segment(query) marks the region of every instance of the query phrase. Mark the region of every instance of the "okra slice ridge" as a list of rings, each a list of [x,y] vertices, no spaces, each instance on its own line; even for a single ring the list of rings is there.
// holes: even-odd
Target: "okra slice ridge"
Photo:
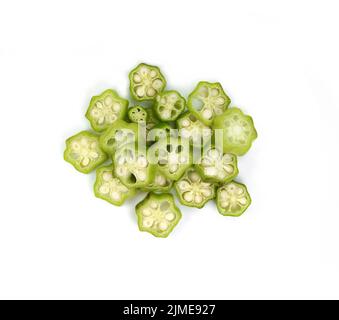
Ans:
[[[209,181],[212,181],[220,183],[225,183],[233,180],[237,176],[239,172],[237,164],[237,158],[234,154],[228,153],[224,153],[221,149],[214,146],[209,146],[204,152],[198,164],[195,165],[196,169],[203,177]]]
[[[223,144],[224,152],[229,152],[239,156],[243,155],[250,149],[253,142],[257,137],[257,132],[254,126],[253,119],[249,115],[245,115],[239,108],[234,107],[227,110],[224,114],[219,116],[215,118],[213,124],[213,128],[216,129],[222,130],[223,136]]]
[[[156,194],[152,192],[147,195],[145,199],[140,202],[136,207],[136,214],[137,214],[139,230],[147,232],[151,234],[156,237],[166,238],[173,230],[180,220],[182,215],[179,209],[175,204],[174,198],[172,194],[167,193],[161,194]]]
[[[135,100],[140,101],[154,100],[157,95],[158,94],[163,91],[166,85],[166,81],[160,70],[157,66],[154,66],[142,63],[136,67],[129,73],[130,87],[130,92],[132,96]]]
[[[175,121],[180,115],[183,111],[186,103],[184,98],[178,92],[174,90],[169,90],[171,91],[166,91],[162,92],[157,95],[155,100],[154,109],[158,117],[162,121]]]
[[[230,98],[226,94],[223,89],[220,83],[212,83],[203,81],[198,83],[198,84],[192,93],[189,95],[187,105],[188,109],[200,120],[207,125],[211,125],[213,121],[214,117],[220,115],[224,113],[228,107],[230,103]]]
[[[225,184],[218,188],[216,202],[219,213],[225,216],[232,216],[237,217],[242,215],[251,204],[251,199],[247,189],[244,184],[238,183],[233,181],[229,183]]]
[[[136,123],[146,123],[147,121],[148,115],[146,111],[142,106],[136,105],[128,110],[128,117],[131,122]]]
[[[64,160],[68,162],[73,165],[75,169],[81,172],[86,174],[90,172],[107,160],[107,154],[100,148],[99,143],[99,136],[90,132],[86,131],[82,131],[66,140],[66,147],[64,153]]]
[[[116,121],[125,117],[129,101],[119,96],[119,94],[114,90],[109,89],[96,96],[92,97],[88,108],[86,113],[86,117],[89,121],[93,130],[100,132],[105,130],[112,124]]]
[[[215,184],[212,182],[205,181],[202,175],[200,175],[198,171],[193,168],[189,168],[186,172],[180,179],[174,183],[175,189],[177,194],[180,201],[183,205],[191,207],[202,208],[207,202],[215,197]]]
[[[124,185],[118,178],[114,176],[113,171],[113,165],[98,168],[96,174],[96,180],[94,186],[94,190],[95,196],[104,200],[112,204],[117,206],[121,206],[125,201],[127,199],[135,195],[137,191],[133,188],[129,188]]]
[[[150,184],[154,177],[155,172],[155,168],[148,160],[146,150],[137,150],[137,144],[131,143],[122,146],[116,150],[113,157],[114,171],[115,176],[120,179],[123,184],[129,188],[136,188],[145,187]]]
[[[123,120],[118,120],[108,129],[101,135],[100,140],[100,145],[103,150],[110,155],[114,154],[115,150],[125,144],[133,143],[138,141],[138,124],[134,123],[128,123]]]

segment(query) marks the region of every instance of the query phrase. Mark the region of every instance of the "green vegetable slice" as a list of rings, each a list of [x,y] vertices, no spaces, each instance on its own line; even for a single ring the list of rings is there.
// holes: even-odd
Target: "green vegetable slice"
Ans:
[[[224,183],[228,182],[234,179],[239,173],[237,165],[237,157],[231,153],[227,153],[223,154],[222,150],[214,146],[209,146],[204,152],[199,162],[196,166],[196,168],[203,177],[209,181]]]
[[[162,173],[159,170],[155,170],[155,174],[153,180],[149,185],[143,188],[143,191],[152,191],[165,192],[170,191],[171,187],[172,188],[173,183],[174,182],[169,179]]]
[[[135,68],[131,71],[129,75],[130,85],[130,91],[133,98],[138,101],[155,100],[156,95],[163,91],[166,85],[166,81],[159,68],[155,66],[153,66],[143,63],[141,63]]]
[[[217,197],[216,202],[219,213],[225,216],[233,216],[237,217],[242,215],[251,203],[251,199],[249,194],[245,185],[235,182],[231,182],[220,187],[217,191]]]
[[[215,197],[215,183],[211,182],[204,181],[203,177],[193,168],[189,168],[186,172],[182,178],[174,183],[175,188],[180,201],[184,205],[192,207],[202,208],[207,202]]]
[[[187,105],[189,110],[200,120],[207,125],[211,125],[213,121],[214,117],[220,115],[224,113],[228,107],[230,103],[230,98],[226,94],[223,89],[220,83],[199,82],[193,92],[189,95]]]
[[[94,186],[94,192],[97,197],[107,201],[112,204],[117,206],[121,206],[125,201],[127,199],[135,195],[136,192],[134,188],[128,188],[123,184],[121,183],[120,179],[114,177],[113,172],[113,165],[98,168],[96,174],[96,180]]]
[[[249,150],[251,146],[253,141],[257,138],[257,134],[256,130],[254,126],[253,120],[250,116],[246,115],[238,108],[233,107],[227,110],[223,115],[219,116],[214,119],[213,128],[222,130],[223,136],[223,148],[224,152],[229,152],[239,156],[243,155]]]
[[[148,157],[152,163],[158,165],[158,170],[164,174],[168,178],[175,181],[178,180],[191,165],[192,163],[192,153],[190,149],[189,142],[182,139],[174,138],[170,138],[168,139],[162,139],[152,145],[148,150]]]
[[[185,107],[185,99],[176,91],[173,90],[169,91],[165,91],[157,95],[156,100],[154,105],[154,109],[158,117],[162,121],[175,121],[180,115],[183,111]]]
[[[144,231],[150,233],[156,237],[160,237],[164,238],[168,236],[179,222],[181,218],[181,213],[179,209],[175,204],[172,194],[164,193],[166,194],[161,194],[149,193],[144,200],[137,204],[136,208],[136,212],[138,220],[138,224],[140,231]]]
[[[131,122],[136,123],[145,123],[147,122],[147,118],[148,116],[146,110],[141,106],[138,105],[133,107],[128,110],[128,117]]]
[[[138,124],[134,123],[128,123],[122,120],[118,120],[107,130],[101,135],[100,140],[100,145],[103,150],[107,153],[111,155],[115,152],[115,150],[122,146],[122,145],[132,143],[138,141]]]
[[[186,112],[177,120],[177,124],[179,131],[180,136],[186,139],[189,139],[191,143],[195,145],[199,145],[204,144],[204,141],[209,141],[213,135],[213,131],[210,127],[206,125],[190,112]]]
[[[154,108],[147,108],[146,110],[147,114],[146,129],[148,131],[149,131],[154,128],[154,127],[160,123],[160,122],[155,113],[153,109]]]
[[[64,152],[64,159],[68,162],[73,165],[75,169],[83,173],[88,173],[107,160],[107,156],[102,150],[99,145],[99,138],[97,135],[87,131],[82,131],[66,140],[66,148]]]
[[[134,188],[145,187],[150,184],[154,177],[155,169],[153,165],[148,162],[146,151],[144,150],[138,150],[135,143],[131,143],[122,146],[118,149],[116,151],[113,157],[114,166],[114,170],[115,176],[121,180],[121,182],[129,188]]]
[[[158,123],[157,125],[153,127],[151,131],[148,133],[147,140],[150,141],[156,141],[167,138],[176,136],[175,131],[169,124],[165,123]]]
[[[129,103],[128,100],[121,98],[116,91],[109,89],[99,95],[91,98],[90,104],[86,113],[86,117],[89,121],[92,127],[95,131],[101,132],[105,130],[112,124],[116,121],[125,117],[127,109]]]

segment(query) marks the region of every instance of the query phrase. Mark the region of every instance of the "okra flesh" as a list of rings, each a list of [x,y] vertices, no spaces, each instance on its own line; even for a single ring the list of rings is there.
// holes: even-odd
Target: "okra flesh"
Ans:
[[[128,117],[131,122],[136,123],[145,123],[147,122],[147,118],[148,116],[146,111],[143,107],[139,106],[134,106],[128,110]]]
[[[182,204],[187,206],[201,208],[210,200],[215,198],[215,184],[212,182],[208,182],[193,168],[189,168],[186,172],[183,177],[180,178],[180,180],[176,181],[174,185],[179,199]]]
[[[219,213],[225,216],[233,216],[237,217],[242,215],[244,213],[251,203],[251,199],[249,194],[245,185],[235,182],[230,182],[220,187],[217,191],[217,196],[216,200]]]
[[[136,68],[131,71],[129,75],[130,83],[130,90],[131,94],[135,100],[140,101],[154,100],[157,95],[158,94],[163,91],[166,85],[166,81],[159,68],[155,66],[148,65],[141,62]]]
[[[156,194],[151,192],[147,195],[145,199],[139,203],[136,207],[136,212],[138,219],[138,223],[140,231],[148,232],[156,237],[160,237],[164,238],[168,236],[179,222],[181,218],[181,214],[180,210],[176,207],[173,196],[174,195],[166,193],[162,194]]]
[[[116,91],[110,89],[105,91],[101,94],[99,96],[95,96],[91,99],[90,104],[86,113],[86,117],[89,121],[93,130],[100,132],[105,130],[116,121],[125,117],[127,110],[128,104],[129,104],[128,100],[121,98]]]
[[[145,191],[166,192],[171,190],[173,183],[173,181],[169,179],[162,173],[159,170],[155,170],[154,178],[153,179],[149,185],[143,188],[144,192]]]
[[[73,165],[75,169],[83,173],[89,173],[101,164],[107,160],[107,156],[99,146],[99,138],[97,135],[87,131],[82,131],[66,140],[66,148],[64,152],[64,159],[68,162]]]
[[[165,91],[157,95],[154,107],[154,109],[158,117],[162,121],[175,121],[180,115],[183,111],[185,107],[185,99],[176,91],[172,90],[170,91]]]

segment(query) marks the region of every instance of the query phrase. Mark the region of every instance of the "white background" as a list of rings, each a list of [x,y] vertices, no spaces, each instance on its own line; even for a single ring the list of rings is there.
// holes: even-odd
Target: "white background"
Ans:
[[[112,299],[137,298],[141,299],[186,298],[220,299],[339,298],[339,226],[338,193],[339,84],[338,1],[158,1],[33,1],[0,1],[0,151],[0,298],[95,298]],[[80,174],[63,160],[64,139],[88,127],[84,114],[91,97],[107,88],[115,88],[125,97],[128,92],[128,71],[141,61],[160,66],[169,81],[168,87],[176,89],[187,95],[199,80],[220,81],[234,103],[253,116],[259,135],[250,152],[240,160],[240,180],[247,183],[254,203],[241,218],[235,219],[219,216],[212,201],[201,211],[181,207],[184,218],[168,239],[159,239],[138,231],[134,209],[141,196],[119,209],[93,196],[92,189],[94,176]]]

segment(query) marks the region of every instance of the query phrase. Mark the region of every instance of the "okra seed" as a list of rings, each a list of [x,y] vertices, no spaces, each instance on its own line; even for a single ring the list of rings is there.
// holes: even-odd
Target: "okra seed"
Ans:
[[[152,215],[152,213],[150,209],[146,208],[145,207],[142,211],[143,216],[147,217]]]
[[[190,172],[188,175],[189,179],[193,182],[198,182],[200,181],[200,177],[197,173],[193,171],[194,172]]]
[[[211,119],[213,114],[211,110],[209,109],[205,109],[202,114],[205,119]]]
[[[206,167],[204,171],[205,175],[210,176],[215,176],[219,173],[218,172],[217,168],[213,167]]]
[[[157,72],[155,70],[151,70],[150,75],[152,78],[156,77],[157,76]]]
[[[202,196],[198,194],[196,194],[194,198],[194,202],[198,204],[200,204],[203,200]]]
[[[173,221],[175,219],[175,215],[171,212],[172,213],[169,213],[165,215],[165,219],[169,221]]]
[[[138,74],[134,74],[133,78],[134,82],[139,83],[141,82],[141,78]]]
[[[162,231],[164,231],[168,229],[168,223],[165,221],[161,221],[159,224],[159,229]]]
[[[121,109],[121,105],[118,103],[114,103],[113,106],[113,111],[115,112],[119,112]]]
[[[155,95],[156,93],[156,91],[152,88],[148,88],[147,93],[147,95],[151,97]]]
[[[186,119],[184,119],[181,123],[182,126],[185,127],[189,127],[190,125],[190,121]]]
[[[204,195],[202,196],[209,197],[212,195],[212,191],[209,189],[203,189],[202,188],[201,193]]]
[[[109,188],[108,184],[106,184],[102,185],[99,189],[99,191],[100,193],[105,195],[109,193]]]
[[[238,199],[238,202],[242,205],[246,205],[247,204],[247,200],[244,196],[243,198]]]
[[[147,228],[153,227],[152,226],[154,222],[154,221],[153,219],[149,217],[149,218],[144,219],[143,222],[143,226]]]
[[[116,201],[120,201],[121,199],[121,195],[120,193],[116,191],[112,191],[111,194],[111,198]]]
[[[88,166],[89,162],[90,164],[90,159],[88,157],[84,157],[81,162],[82,165],[84,166]]]
[[[144,87],[138,86],[140,87],[138,87],[135,89],[136,93],[139,97],[143,97],[145,93],[145,91]]]
[[[156,209],[158,208],[158,204],[156,202],[152,202],[150,205],[151,208],[155,210]]]
[[[153,88],[157,90],[159,90],[163,85],[163,81],[159,79],[157,79],[153,81]]]
[[[110,106],[112,104],[113,100],[111,96],[107,96],[104,101],[106,106]]]
[[[93,151],[92,150],[89,154],[90,157],[94,159],[96,159],[100,156],[99,155],[97,152]]]
[[[214,87],[211,91],[211,96],[215,97],[219,95],[219,90],[215,88]]]
[[[192,202],[193,200],[193,192],[189,191],[187,193],[186,191],[183,195],[183,199],[188,202]]]
[[[113,176],[111,172],[104,172],[102,176],[103,180],[107,182],[112,180],[113,178]]]
[[[181,190],[185,190],[189,188],[190,186],[190,185],[187,181],[183,180],[179,182],[178,185]]]

